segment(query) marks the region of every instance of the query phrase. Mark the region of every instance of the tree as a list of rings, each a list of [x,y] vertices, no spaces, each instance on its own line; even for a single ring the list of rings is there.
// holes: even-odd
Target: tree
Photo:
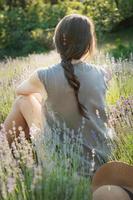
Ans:
[[[127,1],[123,0],[114,0],[114,1],[119,12],[124,19],[128,19],[126,18],[133,16],[133,0],[125,0]]]
[[[58,2],[58,0],[50,0],[51,4],[54,5],[52,4],[57,4]]]
[[[124,27],[126,28],[131,27],[133,26],[133,0],[114,0],[117,10],[118,8],[119,15],[120,13],[121,18],[120,22],[117,24],[118,25],[113,27],[113,31],[115,31],[120,29]]]
[[[10,9],[13,7],[19,6],[23,8],[25,8],[27,3],[27,1],[25,0],[6,0],[6,4],[8,5]]]
[[[51,3],[53,5],[58,3],[58,0],[43,0],[44,3]]]

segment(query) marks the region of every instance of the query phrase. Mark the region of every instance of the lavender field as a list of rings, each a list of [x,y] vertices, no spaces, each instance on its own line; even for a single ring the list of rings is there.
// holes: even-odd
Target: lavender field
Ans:
[[[55,200],[59,199],[64,200],[86,200],[91,199],[91,180],[85,177],[80,176],[76,173],[79,162],[77,154],[81,150],[77,140],[72,146],[66,136],[66,142],[62,152],[57,155],[53,149],[49,149],[46,142],[46,139],[39,129],[33,126],[30,131],[31,140],[27,141],[24,136],[24,132],[21,127],[19,129],[20,133],[19,137],[15,139],[10,148],[6,139],[4,128],[2,124],[7,115],[11,109],[12,104],[16,96],[15,91],[16,86],[30,74],[34,70],[41,67],[46,67],[58,62],[59,62],[59,58],[55,51],[51,51],[49,54],[29,55],[29,57],[12,59],[8,58],[0,63],[0,122],[1,126],[0,135],[0,200]],[[117,160],[126,162],[133,165],[133,57],[132,54],[128,60],[116,60],[108,54],[97,52],[99,53],[90,61],[98,66],[100,65],[105,68],[109,68],[112,72],[113,76],[108,87],[106,100],[107,104],[107,112],[111,134],[116,134],[114,142],[113,140],[114,149],[110,158],[110,160]],[[13,123],[13,129],[10,134],[15,135],[16,131],[15,123]],[[55,146],[58,144],[58,137],[56,137],[52,145]],[[70,156],[69,160],[67,156],[68,149]],[[73,164],[73,167],[71,167],[70,159]],[[92,167],[95,164],[92,159]],[[46,131],[48,134],[49,130],[47,127]],[[96,152],[92,152],[93,158],[95,153]],[[64,127],[64,132],[68,130]],[[54,130],[56,134],[59,130]]]

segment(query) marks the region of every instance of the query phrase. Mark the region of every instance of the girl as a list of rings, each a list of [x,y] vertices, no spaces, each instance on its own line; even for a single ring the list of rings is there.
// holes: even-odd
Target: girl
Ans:
[[[32,74],[28,80],[26,80],[18,87],[16,92],[18,96],[14,104],[11,112],[7,117],[4,123],[7,133],[12,127],[12,121],[15,121],[17,127],[22,126],[26,134],[27,139],[29,136],[29,129],[33,123],[41,129],[45,121],[52,127],[54,122],[49,113],[49,108],[54,114],[56,119],[60,122],[64,122],[71,129],[75,131],[81,126],[82,119],[84,119],[84,127],[82,131],[83,141],[83,145],[85,157],[91,150],[95,149],[95,163],[96,163],[94,171],[102,164],[107,161],[110,154],[110,147],[108,146],[109,136],[107,125],[107,121],[105,109],[105,99],[107,79],[109,79],[109,77],[102,69],[98,68],[91,64],[85,62],[84,60],[87,55],[92,55],[95,49],[95,37],[94,26],[91,20],[84,16],[76,14],[72,14],[65,17],[60,21],[55,30],[54,41],[57,51],[60,55],[62,61],[48,68],[43,68],[36,71]],[[44,114],[45,120],[42,121],[41,114],[41,104],[43,98],[44,100]],[[12,141],[10,134],[6,135],[10,144]],[[86,175],[90,175],[90,171],[88,170]],[[89,162],[87,167],[89,168]]]

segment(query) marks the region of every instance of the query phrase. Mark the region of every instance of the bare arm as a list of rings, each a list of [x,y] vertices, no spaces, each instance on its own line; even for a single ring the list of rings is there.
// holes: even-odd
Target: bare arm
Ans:
[[[29,95],[35,93],[40,93],[42,97],[43,96],[45,92],[46,95],[46,91],[43,84],[41,82],[38,77],[37,71],[35,71],[35,72],[31,74],[31,75],[28,79],[24,81],[17,87],[16,92],[17,95]]]

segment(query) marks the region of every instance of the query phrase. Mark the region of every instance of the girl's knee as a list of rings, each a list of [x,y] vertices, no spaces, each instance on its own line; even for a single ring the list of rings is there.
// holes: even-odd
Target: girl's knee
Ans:
[[[17,97],[14,102],[12,108],[14,112],[18,112],[16,111],[21,112],[24,110],[28,110],[28,108],[32,108],[34,106],[33,103],[34,105],[32,98],[32,96],[27,96],[21,95]]]
[[[14,103],[15,107],[16,106],[22,107],[24,104],[24,106],[29,103],[31,103],[29,104],[33,103],[34,99],[33,95],[21,95],[17,97]]]
[[[117,199],[126,200],[130,200],[127,193],[120,187],[119,186],[111,185],[104,185],[106,186],[102,186],[97,189],[93,194],[93,200],[119,200]]]

